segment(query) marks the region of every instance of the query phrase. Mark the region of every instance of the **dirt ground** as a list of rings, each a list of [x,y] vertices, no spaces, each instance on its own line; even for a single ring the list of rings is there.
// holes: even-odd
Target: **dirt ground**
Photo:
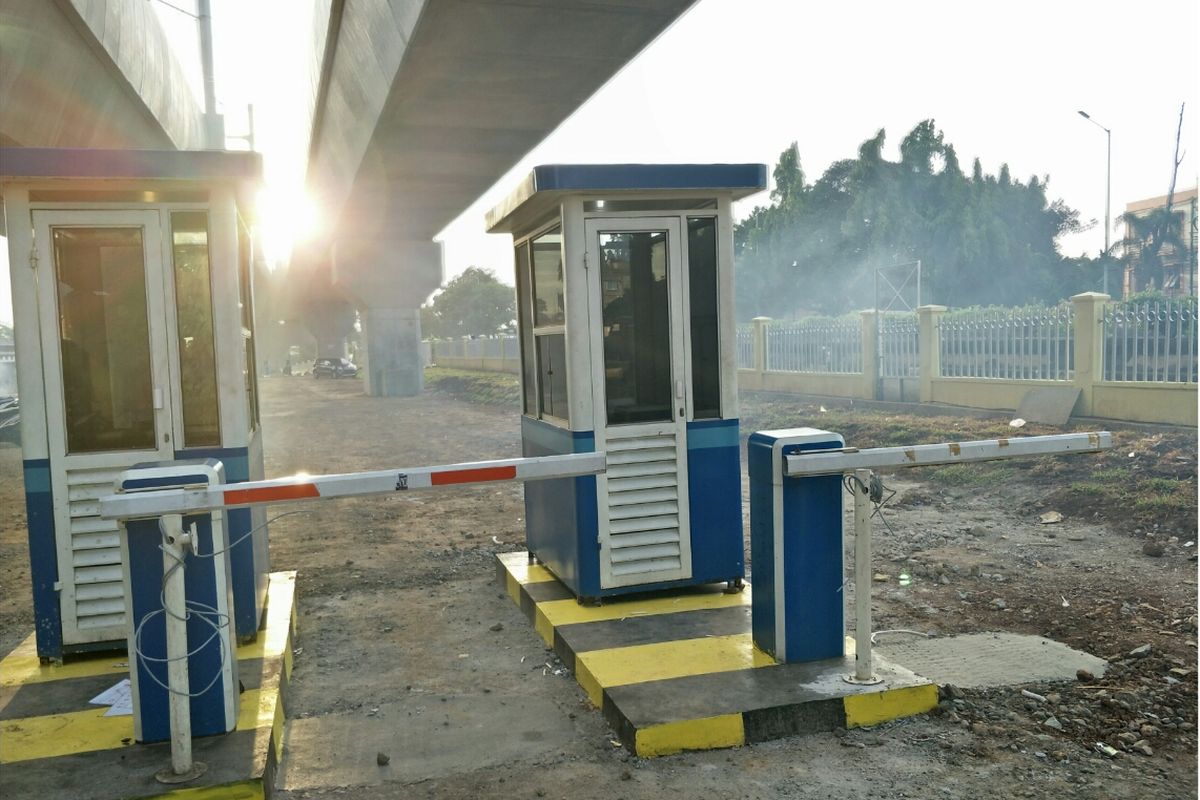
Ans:
[[[324,504],[271,525],[272,567],[298,570],[299,622],[287,744],[277,797],[563,798],[604,800],[725,795],[749,798],[1196,798],[1196,431],[1136,429],[1110,422],[1118,447],[1105,455],[925,469],[884,478],[897,495],[882,510],[888,527],[875,526],[875,628],[909,628],[941,635],[992,630],[1041,634],[1108,659],[1113,665],[1101,679],[980,691],[947,687],[937,713],[864,730],[808,735],[737,749],[642,760],[615,746],[606,724],[494,580],[494,553],[523,547],[523,502],[519,484],[468,488]],[[262,382],[268,475],[391,468],[519,455],[518,410],[490,388],[484,404],[467,379],[417,398],[364,398],[358,382],[275,377]],[[1011,435],[1006,420],[913,415],[820,406],[777,396],[743,396],[742,430],[811,425],[843,433],[848,443],[859,447]],[[4,446],[0,458],[0,649],[5,653],[32,629],[19,450]],[[1097,741],[1119,749],[1114,759],[1095,752]],[[1039,514],[1061,512],[1059,523],[1039,524]],[[1023,687],[1047,697],[1044,703],[1021,695]],[[1030,424],[1023,435],[1057,431]]]

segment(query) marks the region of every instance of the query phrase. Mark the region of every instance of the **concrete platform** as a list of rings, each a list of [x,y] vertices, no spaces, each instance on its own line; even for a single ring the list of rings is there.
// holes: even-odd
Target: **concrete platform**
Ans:
[[[292,667],[292,642],[295,626],[295,572],[271,573],[265,624],[256,641],[238,648],[239,676],[243,686],[237,730],[227,735],[193,739],[194,758],[207,764],[207,773],[184,787],[168,787],[156,782],[154,773],[170,763],[170,744],[134,745],[132,716],[104,717],[107,707],[90,705],[89,700],[128,674],[128,660],[122,652],[75,658],[62,665],[42,665],[37,658],[33,634],[0,662],[0,797],[68,797],[78,800],[109,800],[156,797],[243,800],[268,797],[281,751],[285,717],[284,698]]]
[[[937,703],[937,686],[885,658],[875,658],[876,673],[884,682],[874,686],[855,686],[842,681],[842,675],[853,672],[853,641],[848,639],[844,658],[799,664],[778,664],[751,642],[750,587],[737,594],[725,594],[719,586],[614,599],[596,607],[583,606],[545,567],[529,563],[525,552],[498,555],[498,576],[510,596],[533,622],[536,631],[569,667],[593,704],[601,710],[625,747],[642,757],[735,746],[801,733],[870,725],[931,710]]]

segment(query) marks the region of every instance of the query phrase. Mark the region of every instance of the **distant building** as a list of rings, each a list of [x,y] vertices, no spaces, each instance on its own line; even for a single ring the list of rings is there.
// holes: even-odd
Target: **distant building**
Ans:
[[[1197,246],[1200,240],[1197,234],[1197,212],[1198,196],[1197,187],[1192,189],[1176,192],[1172,199],[1172,210],[1182,216],[1181,237],[1184,246],[1182,250],[1170,244],[1164,246],[1160,253],[1163,265],[1161,286],[1157,285],[1158,281],[1144,269],[1139,272],[1140,261],[1138,247],[1126,247],[1126,255],[1130,257],[1125,267],[1123,285],[1123,296],[1153,288],[1157,288],[1170,295],[1195,295],[1197,286]],[[1126,212],[1142,217],[1166,206],[1167,199],[1166,195],[1126,204]],[[1125,238],[1128,242],[1136,237],[1128,222],[1125,227]]]

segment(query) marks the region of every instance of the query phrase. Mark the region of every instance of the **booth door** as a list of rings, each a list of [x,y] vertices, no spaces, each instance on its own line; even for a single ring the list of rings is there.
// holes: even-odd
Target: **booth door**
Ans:
[[[587,258],[591,273],[593,344],[595,426],[597,447],[607,452],[607,473],[598,479],[600,564],[601,588],[610,588],[682,580],[691,577],[687,471],[686,411],[689,388],[684,351],[684,303],[679,221],[672,218],[589,219],[586,224]]]
[[[63,644],[75,645],[126,638],[118,523],[99,518],[98,498],[111,493],[120,472],[138,462],[173,458],[163,266],[158,213],[144,211],[35,211],[33,215],[52,493],[57,545]]]

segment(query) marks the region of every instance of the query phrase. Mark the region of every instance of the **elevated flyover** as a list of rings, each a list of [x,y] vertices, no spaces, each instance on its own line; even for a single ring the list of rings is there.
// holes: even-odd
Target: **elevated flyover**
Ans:
[[[333,224],[327,241],[293,266],[316,287],[332,283],[359,308],[366,342],[366,388],[374,395],[414,394],[421,390],[418,307],[442,280],[441,253],[432,238],[693,4],[694,0],[328,0],[328,27],[317,32],[320,65],[310,148],[309,185]],[[614,110],[613,125],[635,124]]]
[[[0,146],[114,149],[201,149],[203,145],[203,115],[151,6],[144,0],[3,0],[0,11]]]

